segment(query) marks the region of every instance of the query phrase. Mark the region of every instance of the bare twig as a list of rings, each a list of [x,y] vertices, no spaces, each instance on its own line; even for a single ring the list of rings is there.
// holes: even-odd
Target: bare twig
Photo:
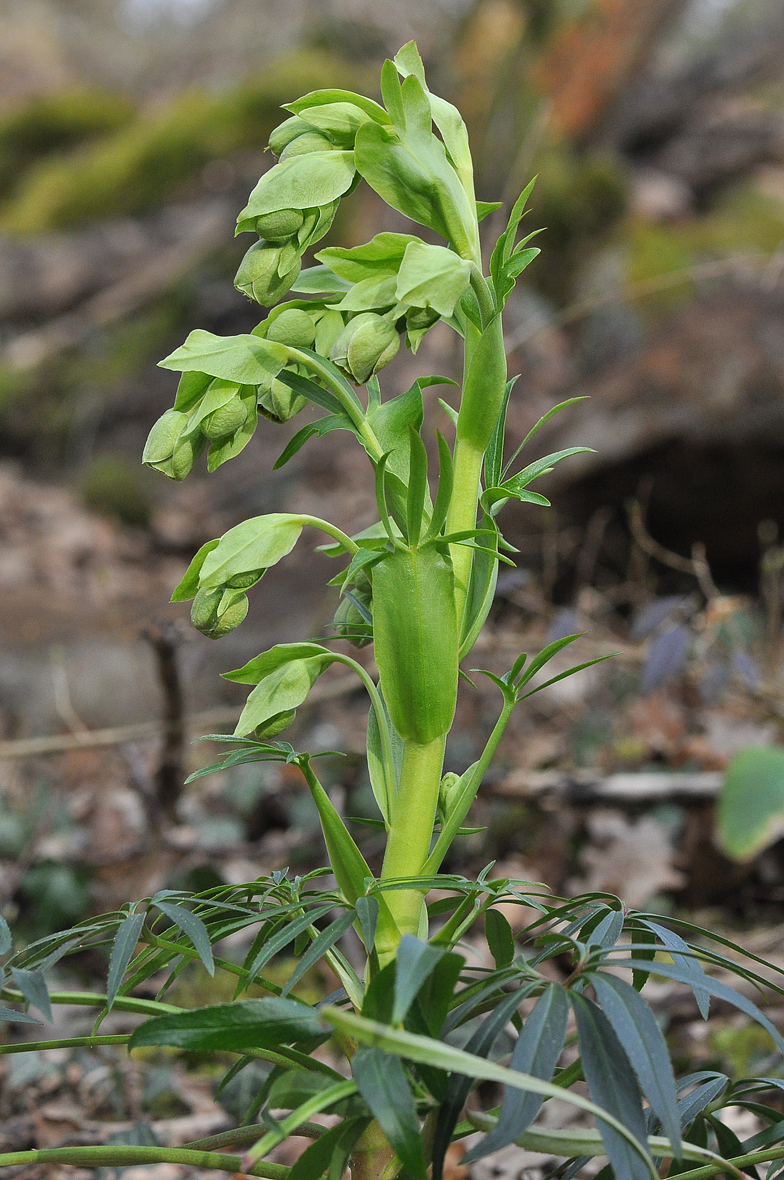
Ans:
[[[686,558],[669,550],[651,537],[645,525],[642,508],[637,500],[631,500],[627,506],[630,528],[634,539],[639,548],[649,555],[670,568],[693,576],[697,581],[705,597],[710,600],[718,596],[720,592],[713,581],[706,557],[704,545],[698,542],[693,545],[691,558]]]
[[[183,696],[177,657],[178,649],[186,639],[181,620],[168,620],[160,624],[149,624],[142,633],[155,653],[158,672],[164,699],[164,742],[156,777],[158,807],[163,814],[171,820],[175,817],[177,803],[185,776],[183,769],[185,733]]]

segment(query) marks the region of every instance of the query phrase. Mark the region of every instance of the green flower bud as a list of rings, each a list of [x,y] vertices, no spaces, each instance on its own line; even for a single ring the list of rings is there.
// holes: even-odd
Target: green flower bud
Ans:
[[[190,433],[181,435],[176,445],[170,460],[169,469],[165,473],[175,480],[180,481],[186,477],[206,447],[206,440],[199,429],[194,429]]]
[[[302,226],[304,219],[304,215],[302,211],[295,209],[284,209],[262,215],[257,218],[255,224],[256,231],[261,237],[274,242],[285,240],[293,236]]]
[[[185,478],[204,449],[206,442],[198,427],[187,432],[190,415],[173,409],[165,412],[153,427],[145,445],[142,460],[145,465],[164,474],[171,479],[180,480]]]
[[[305,310],[290,308],[280,313],[273,321],[268,328],[266,338],[294,348],[311,348],[315,340],[315,326],[311,317]]]
[[[288,144],[302,134],[314,130],[311,126],[298,116],[294,115],[287,119],[271,132],[269,139],[269,147],[275,156],[279,157]]]
[[[200,428],[203,434],[211,440],[220,439],[233,435],[246,421],[248,414],[247,406],[240,397],[236,396],[223,406],[214,411],[201,421]]]
[[[251,587],[257,583],[267,570],[264,568],[259,569],[235,575],[226,584],[227,588],[234,589],[246,589]]]
[[[349,374],[359,384],[363,384],[374,374],[391,361],[398,351],[400,342],[398,333],[394,325],[374,312],[363,312],[352,319],[334,343],[330,352],[330,359]]]
[[[270,387],[261,394],[258,404],[259,413],[271,420],[280,423],[288,421],[301,411],[307,403],[308,399],[302,395],[297,394],[284,383],[276,378],[271,382]]]
[[[358,609],[354,601],[342,595],[333,618],[333,625],[337,632],[351,643],[355,648],[363,648],[372,642],[372,627]],[[371,593],[369,583],[367,590],[355,587],[351,595],[364,606],[369,608],[371,603]]]
[[[411,308],[406,315],[406,325],[408,329],[416,330],[429,328],[437,322],[440,318],[439,313],[430,308]]]
[[[296,717],[296,709],[290,709],[278,713],[269,718],[266,722],[256,727],[252,734],[258,739],[262,740],[271,738],[276,736],[290,726]]]
[[[316,131],[309,130],[291,140],[282,152],[279,158],[281,162],[296,156],[318,152],[335,150],[335,145],[327,138]]]
[[[206,634],[217,624],[218,609],[223,593],[222,588],[210,590],[203,588],[197,591],[191,609],[191,621],[196,629]]]
[[[245,619],[249,606],[249,601],[246,595],[242,594],[235,597],[229,595],[226,603],[227,594],[223,588],[209,589],[202,588],[197,593],[192,604],[191,617],[194,626],[206,636],[212,639],[218,639],[235,628]]]
[[[270,306],[277,302],[289,289],[298,276],[301,265],[299,256],[296,250],[292,251],[288,246],[272,245],[262,239],[251,247],[243,258],[235,279],[235,287],[264,306]]]
[[[443,777],[440,784],[439,791],[438,809],[444,819],[448,818],[456,801],[455,794],[455,789],[460,780],[460,776],[454,772],[447,772]]]

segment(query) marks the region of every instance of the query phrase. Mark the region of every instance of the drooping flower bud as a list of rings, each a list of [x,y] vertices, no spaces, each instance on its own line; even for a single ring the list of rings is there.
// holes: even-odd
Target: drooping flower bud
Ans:
[[[245,594],[239,594],[235,591],[228,591],[221,587],[216,589],[201,588],[195,596],[191,611],[191,619],[195,628],[211,640],[220,638],[235,628],[245,619],[249,606],[249,600]]]
[[[298,116],[292,115],[271,132],[269,139],[269,147],[275,156],[279,157],[289,143],[306,132],[314,130],[311,126]]]
[[[269,419],[278,423],[282,423],[289,420],[302,410],[307,403],[308,399],[302,395],[296,393],[283,382],[275,378],[270,384],[269,388],[262,392],[259,398],[258,407],[260,413]]]
[[[248,409],[241,397],[236,396],[220,408],[215,410],[200,422],[200,428],[204,435],[212,440],[225,438],[235,433],[246,421],[248,414]]]
[[[391,361],[398,351],[400,341],[395,325],[374,312],[363,312],[352,319],[334,343],[330,352],[330,359],[349,374],[359,384],[363,384],[374,374]]]
[[[283,209],[262,215],[256,219],[255,228],[260,237],[273,242],[283,241],[293,236],[302,226],[304,219],[303,211],[296,209]]]
[[[290,141],[282,152],[279,158],[280,163],[299,155],[336,150],[335,145],[325,136],[314,130],[308,130]]]
[[[171,409],[163,414],[154,425],[145,445],[142,460],[145,465],[166,475],[171,479],[182,480],[189,472],[203,450],[206,442],[198,429],[186,433],[190,415]]]
[[[296,717],[296,709],[290,709],[278,713],[269,718],[266,722],[256,727],[252,734],[258,739],[263,740],[268,739],[276,736],[290,726]]]
[[[270,306],[277,302],[289,289],[299,274],[301,263],[298,251],[288,245],[273,245],[262,239],[256,243],[248,250],[241,263],[235,279],[235,287],[264,306]]]
[[[266,334],[266,338],[293,348],[311,348],[315,340],[316,329],[312,318],[306,311],[295,308],[289,308],[279,314],[270,324]]]

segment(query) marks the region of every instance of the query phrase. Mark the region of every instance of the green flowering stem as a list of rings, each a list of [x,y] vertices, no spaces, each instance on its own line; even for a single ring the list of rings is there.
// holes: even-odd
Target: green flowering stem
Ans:
[[[368,423],[360,402],[356,397],[350,396],[342,383],[336,379],[329,365],[320,362],[316,354],[302,352],[294,347],[286,347],[293,361],[310,369],[320,378],[338,400],[364,442],[368,455],[374,463],[380,462],[384,451],[374,431]]]
[[[319,518],[305,514],[302,514],[299,519],[303,522],[303,525],[309,525],[316,528],[337,540],[352,556],[359,552],[359,546],[346,534],[336,526]]]
[[[404,742],[400,781],[392,815],[392,822],[381,877],[382,881],[420,876],[428,856],[438,800],[446,737],[442,736],[424,746],[409,740]],[[404,889],[386,891],[387,903],[401,934],[417,935],[423,895],[421,891]],[[382,966],[394,956],[395,946],[378,945],[379,959]]]
[[[183,1148],[168,1148],[156,1146],[113,1146],[90,1146],[31,1150],[0,1154],[0,1167],[13,1166],[28,1166],[44,1164],[60,1165],[65,1164],[89,1168],[106,1167],[120,1167],[156,1163],[174,1163],[197,1168],[214,1169],[235,1174],[243,1171],[241,1157]],[[274,1180],[286,1180],[292,1169],[284,1165],[262,1162],[247,1170],[246,1174]]]
[[[475,527],[484,450],[461,438],[458,432],[454,454],[454,488],[446,524],[446,534],[464,532]],[[450,548],[455,580],[455,596],[458,624],[462,623],[472,567],[473,552],[470,547],[454,543]]]
[[[433,849],[420,871],[425,877],[437,873],[445,855],[468,813],[482,781],[484,775],[493,757],[516,703],[511,700],[506,700],[502,711],[465,788],[459,801],[445,823]]]

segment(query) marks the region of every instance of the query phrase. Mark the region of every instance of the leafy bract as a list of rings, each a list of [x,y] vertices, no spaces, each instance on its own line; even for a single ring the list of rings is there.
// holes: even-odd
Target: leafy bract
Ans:
[[[397,275],[407,249],[412,244],[425,245],[414,235],[389,232],[382,232],[363,245],[349,248],[337,247],[327,247],[317,253],[315,257],[341,279],[354,283]]]
[[[201,568],[199,583],[201,587],[216,588],[228,582],[231,578],[254,570],[265,569],[275,564],[292,550],[298,539],[306,522],[302,516],[284,513],[274,513],[244,520],[222,536],[217,546],[206,554]]]
[[[413,240],[408,246],[397,275],[396,295],[398,300],[418,307],[431,308],[443,317],[449,317],[468,286],[471,272],[471,264],[446,248]]]
[[[192,372],[250,385],[258,385],[269,381],[277,375],[287,362],[288,352],[284,346],[249,334],[226,337],[221,337],[204,330],[193,330],[182,345],[159,363],[160,367],[182,372]]]
[[[323,151],[294,156],[276,165],[264,174],[252,192],[245,207],[238,216],[237,232],[255,228],[253,223],[257,217],[277,210],[314,208],[327,205],[343,195],[352,185],[355,173],[353,151]]]

